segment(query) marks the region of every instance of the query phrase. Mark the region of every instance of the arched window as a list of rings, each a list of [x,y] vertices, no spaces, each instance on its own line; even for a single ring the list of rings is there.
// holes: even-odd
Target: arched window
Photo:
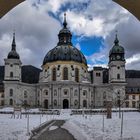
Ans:
[[[10,99],[9,101],[9,105],[13,105],[13,99]]]
[[[85,100],[83,100],[83,107],[86,108],[87,108],[87,101]]]
[[[66,67],[64,67],[63,72],[63,80],[68,80],[68,68]]]
[[[57,106],[57,100],[54,100],[54,106]]]
[[[120,79],[120,74],[117,74],[117,79]]]
[[[10,89],[10,96],[13,96],[13,89]]]
[[[48,100],[46,98],[44,101],[44,108],[48,109]]]
[[[10,76],[12,79],[13,75],[13,72],[10,72]]]
[[[46,90],[44,91],[45,95],[48,95],[48,90]]]
[[[79,82],[79,69],[77,68],[75,68],[75,81],[78,82]]]
[[[54,90],[54,96],[57,96],[57,92],[58,91]]]
[[[53,68],[52,71],[52,81],[56,81],[56,68]]]
[[[83,96],[87,97],[87,91],[85,89],[83,92]]]
[[[67,91],[65,88],[64,93],[65,96],[68,95],[68,89]]]
[[[78,96],[78,91],[76,89],[74,92],[74,96]]]

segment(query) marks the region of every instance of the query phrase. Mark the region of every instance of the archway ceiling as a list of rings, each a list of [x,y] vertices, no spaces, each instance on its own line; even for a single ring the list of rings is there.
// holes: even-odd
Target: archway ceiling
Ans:
[[[13,8],[22,2],[26,0],[0,0],[0,18],[1,18],[8,12]]]
[[[130,12],[140,20],[140,0],[112,0],[117,3],[126,9]],[[22,2],[26,0],[0,0],[0,18],[1,18],[8,12],[13,8]]]
[[[140,0],[112,0],[117,3],[118,3],[118,4],[126,9],[130,12],[136,17],[137,17],[138,20],[140,20]]]

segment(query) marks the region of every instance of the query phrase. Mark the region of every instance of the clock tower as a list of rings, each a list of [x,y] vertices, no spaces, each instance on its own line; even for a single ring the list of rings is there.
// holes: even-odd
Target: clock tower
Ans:
[[[119,45],[119,41],[117,35],[117,33],[114,41],[114,45],[111,49],[109,53],[109,65],[108,63],[109,67],[109,83],[125,83],[125,55],[124,57],[125,53],[124,49],[123,47]]]

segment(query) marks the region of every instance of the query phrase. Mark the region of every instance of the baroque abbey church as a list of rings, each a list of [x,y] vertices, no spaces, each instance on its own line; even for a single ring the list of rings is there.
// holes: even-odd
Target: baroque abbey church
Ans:
[[[27,105],[32,106],[30,107],[38,106],[50,109],[54,108],[55,109],[70,108],[74,109],[85,108],[94,108],[101,107],[105,105],[106,101],[111,101],[114,105],[117,99],[118,94],[123,99],[125,95],[126,84],[125,71],[125,52],[123,47],[119,45],[119,41],[116,35],[113,47],[110,49],[109,56],[108,69],[100,67],[94,67],[92,71],[88,71],[87,61],[85,57],[80,50],[73,46],[72,39],[72,35],[70,31],[67,27],[66,14],[64,17],[63,28],[59,31],[58,38],[58,42],[54,48],[47,53],[43,61],[42,66],[42,70],[38,70],[36,73],[32,72],[30,68],[34,68],[32,67],[28,68],[28,74],[24,73],[26,68],[22,64],[20,57],[16,50],[15,33],[13,36],[12,47],[6,59],[4,59],[5,64],[4,67],[3,94],[4,92],[3,104],[4,106]],[[31,80],[36,77],[34,82]],[[34,67],[36,70],[38,69]]]

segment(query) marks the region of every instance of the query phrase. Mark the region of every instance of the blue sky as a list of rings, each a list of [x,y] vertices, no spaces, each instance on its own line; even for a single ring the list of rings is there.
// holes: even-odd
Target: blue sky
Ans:
[[[0,20],[0,65],[3,65],[4,63],[3,59],[7,57],[7,55],[10,50],[12,38],[13,30],[16,29],[16,36],[17,50],[24,65],[28,64],[33,65],[40,68],[42,64],[44,57],[49,50],[56,46],[58,39],[57,35],[62,27],[63,17],[65,11],[67,14],[67,18],[68,26],[73,35],[73,42],[74,46],[81,50],[86,57],[88,62],[89,67],[100,66],[107,67],[108,61],[108,55],[109,51],[113,45],[116,30],[118,30],[118,35],[121,45],[124,46],[126,54],[126,69],[140,69],[140,38],[139,40],[140,32],[140,25],[139,21],[126,10],[110,0],[27,0],[22,3],[12,10]]]

